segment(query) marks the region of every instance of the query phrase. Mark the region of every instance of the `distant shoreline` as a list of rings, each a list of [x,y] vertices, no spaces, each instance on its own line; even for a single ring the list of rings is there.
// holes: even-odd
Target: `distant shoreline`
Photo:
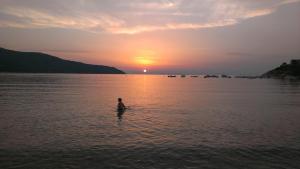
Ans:
[[[11,50],[0,48],[0,72],[23,73],[61,73],[92,74],[125,74],[125,72],[116,68],[108,66],[100,65],[95,65],[89,64],[73,61],[62,59],[58,57],[42,53],[32,52],[23,52]]]

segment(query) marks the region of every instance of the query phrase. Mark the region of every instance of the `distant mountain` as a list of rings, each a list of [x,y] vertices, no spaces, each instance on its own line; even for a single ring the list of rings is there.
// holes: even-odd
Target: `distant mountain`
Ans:
[[[32,52],[22,52],[16,51],[0,48],[0,72],[5,72],[28,73],[71,73],[94,74],[124,74],[124,72],[115,68],[101,65],[94,65],[88,64],[72,61],[66,60],[53,56],[47,54]]]
[[[284,63],[281,66],[274,69],[262,75],[263,78],[300,78],[300,60],[291,60],[290,64]]]

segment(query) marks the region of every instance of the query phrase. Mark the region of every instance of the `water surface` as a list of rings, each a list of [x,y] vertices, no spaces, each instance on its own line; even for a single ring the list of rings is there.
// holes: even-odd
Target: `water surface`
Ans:
[[[0,74],[0,168],[41,168],[45,169],[62,168],[158,168],[266,168],[300,168],[300,82],[265,79],[222,79],[184,78],[169,78],[165,76],[123,75],[87,75],[65,74]],[[117,117],[116,106],[118,97],[123,97],[124,103],[131,108],[123,114],[122,118]]]

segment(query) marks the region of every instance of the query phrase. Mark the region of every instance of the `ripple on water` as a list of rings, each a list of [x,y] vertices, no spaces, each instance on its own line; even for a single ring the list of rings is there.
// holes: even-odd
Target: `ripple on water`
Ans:
[[[41,168],[45,169],[62,168],[164,168],[261,168],[270,169],[277,168],[294,169],[299,167],[300,131],[300,88],[298,82],[290,83],[273,80],[218,79],[212,80],[207,80],[200,78],[173,79],[162,76],[139,76],[129,75],[125,76],[111,75],[32,75],[0,74],[0,168]],[[117,117],[115,100],[121,96],[130,109],[123,114],[122,118]]]
[[[300,164],[299,158],[300,156],[300,150],[281,147],[267,147],[238,148],[215,148],[202,146],[186,147],[169,147],[165,146],[161,147],[157,146],[133,148],[105,146],[98,146],[87,149],[85,148],[58,150],[41,150],[37,149],[23,150],[0,150],[0,167],[3,168],[59,168],[96,168],[100,167],[117,168],[190,168],[194,168],[198,167],[205,168],[262,168],[268,169],[277,168],[296,169]]]

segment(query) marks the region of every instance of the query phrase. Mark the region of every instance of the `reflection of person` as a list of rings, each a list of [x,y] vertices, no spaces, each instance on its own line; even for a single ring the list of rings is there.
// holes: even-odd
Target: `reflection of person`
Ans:
[[[117,108],[118,112],[124,112],[126,109],[126,107],[122,101],[122,98],[118,98],[118,103]]]

